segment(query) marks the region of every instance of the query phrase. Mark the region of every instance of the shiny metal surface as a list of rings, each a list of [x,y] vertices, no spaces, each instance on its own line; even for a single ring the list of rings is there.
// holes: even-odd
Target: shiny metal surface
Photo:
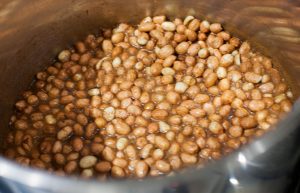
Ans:
[[[100,27],[109,27],[121,22],[135,23],[145,16],[150,15],[166,14],[170,17],[183,17],[190,14],[213,21],[218,21],[224,24],[225,28],[243,39],[248,39],[259,50],[272,57],[290,83],[297,98],[300,90],[300,58],[298,54],[300,50],[300,2],[296,0],[267,0],[263,1],[255,0],[209,0],[126,0],[122,1],[112,0],[67,0],[63,1],[55,0],[33,0],[29,1],[13,0],[1,0],[0,5],[0,129],[0,142],[8,128],[7,125],[13,103],[17,95],[28,86],[34,74],[51,62],[59,50],[90,32],[94,32]],[[291,181],[290,177],[298,160],[300,151],[298,148],[300,132],[298,128],[300,124],[300,104],[295,104],[294,109],[273,131],[220,161],[209,164],[203,168],[195,168],[187,169],[173,176],[153,178],[149,178],[142,181],[131,180],[103,182],[78,180],[73,178],[66,178],[50,175],[45,172],[19,166],[12,162],[0,156],[0,192],[55,192],[59,193],[70,192],[74,193],[91,192],[123,193],[140,192],[146,193],[155,192],[159,193],[184,192],[226,193],[237,192],[250,193],[270,192],[275,193],[286,192]]]

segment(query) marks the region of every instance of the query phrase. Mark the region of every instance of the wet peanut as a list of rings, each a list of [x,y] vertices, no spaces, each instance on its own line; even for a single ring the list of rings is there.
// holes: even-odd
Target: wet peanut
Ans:
[[[248,42],[243,42],[223,29],[222,24],[199,20],[190,15],[183,19],[177,18],[170,22],[165,15],[144,18],[137,26],[122,23],[113,29],[104,29],[99,36],[90,34],[82,41],[75,43],[73,47],[63,50],[58,54],[56,63],[37,73],[36,80],[15,104],[16,111],[11,118],[10,123],[11,130],[7,136],[4,155],[24,165],[48,170],[61,175],[79,175],[84,178],[97,177],[103,179],[111,176],[117,178],[132,177],[141,178],[169,173],[192,164],[201,164],[211,159],[219,159],[224,155],[251,141],[252,137],[262,135],[286,113],[292,109],[292,100],[293,94],[270,59],[253,50]]]

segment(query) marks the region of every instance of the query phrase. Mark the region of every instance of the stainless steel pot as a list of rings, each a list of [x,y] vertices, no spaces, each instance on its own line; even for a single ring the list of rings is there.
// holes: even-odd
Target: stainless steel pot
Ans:
[[[121,22],[135,23],[145,16],[150,15],[166,14],[170,17],[183,17],[191,14],[201,18],[205,18],[223,23],[227,29],[243,39],[250,39],[257,49],[272,57],[284,75],[288,79],[297,99],[300,89],[300,58],[298,54],[300,50],[300,2],[296,0],[209,0],[126,0],[122,1],[114,0],[33,0],[29,1],[13,0],[1,0],[0,5],[0,125],[0,142],[8,129],[7,125],[11,112],[11,108],[18,94],[28,86],[34,74],[47,64],[51,64],[52,60],[59,50],[87,34],[96,30],[100,27],[108,27]],[[173,176],[150,178],[141,181],[131,180],[101,182],[92,180],[88,181],[51,175],[43,171],[22,167],[0,156],[0,192],[41,192],[74,193],[91,192],[124,193],[141,192],[145,193],[156,192],[204,193],[259,192],[270,192],[274,193],[287,192],[291,186],[291,177],[298,161],[300,151],[298,147],[300,143],[300,104],[296,103],[292,112],[282,121],[278,124],[274,130],[234,153],[216,162],[211,163],[202,168],[194,168],[186,169]]]

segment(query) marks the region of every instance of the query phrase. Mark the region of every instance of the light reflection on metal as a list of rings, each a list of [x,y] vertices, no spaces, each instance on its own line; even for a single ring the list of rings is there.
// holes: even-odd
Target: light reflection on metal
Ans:
[[[237,186],[239,185],[239,181],[235,178],[234,177],[230,177],[229,180],[229,181],[232,185]]]
[[[9,172],[9,168],[7,167],[5,163],[1,163],[0,161],[0,176],[4,176],[8,173],[6,172]]]
[[[247,164],[247,159],[243,153],[239,153],[238,156],[238,160],[241,164],[241,165],[245,167]]]
[[[266,149],[263,143],[258,143],[260,142],[254,144],[255,146],[255,150],[256,148],[257,153],[262,154],[266,152]]]

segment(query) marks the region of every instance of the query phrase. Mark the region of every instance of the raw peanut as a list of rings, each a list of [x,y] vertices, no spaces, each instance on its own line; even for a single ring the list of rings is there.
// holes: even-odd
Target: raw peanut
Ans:
[[[106,161],[112,161],[115,157],[115,152],[109,147],[105,147],[102,153],[103,157]]]
[[[102,43],[102,48],[105,53],[111,53],[113,48],[112,42],[109,40],[104,40]]]
[[[95,119],[95,123],[98,128],[102,128],[106,125],[107,121],[103,118],[101,117],[99,117]]]
[[[17,120],[14,125],[15,125],[16,128],[22,130],[24,130],[28,128],[28,124],[27,121],[23,120]]]
[[[171,168],[170,164],[163,160],[160,160],[156,161],[155,165],[158,170],[164,173],[168,173],[169,172]]]
[[[114,107],[108,107],[104,109],[103,116],[106,120],[107,121],[112,121],[114,119],[115,115],[115,111]]]
[[[70,60],[71,52],[68,50],[64,50],[60,52],[58,56],[58,59],[62,62],[66,62]]]
[[[214,137],[209,137],[206,141],[206,145],[211,149],[219,149],[221,145],[220,144],[218,139]]]
[[[88,100],[90,99],[78,99],[76,102],[76,107],[80,108],[84,108],[88,106],[90,101]]]
[[[222,28],[221,24],[217,23],[214,23],[210,25],[210,31],[214,33],[219,33],[222,29]]]
[[[200,24],[199,20],[195,19],[194,19],[190,22],[187,21],[185,25],[188,23],[189,23],[188,28],[193,31],[195,31],[199,29],[200,25]]]
[[[168,151],[169,154],[173,155],[177,155],[179,153],[180,149],[180,145],[178,143],[174,142],[175,143],[172,143]]]
[[[168,114],[169,113],[165,110],[159,109],[154,109],[156,110],[152,111],[151,116],[155,119],[159,120],[163,120],[167,118]]]
[[[137,153],[135,147],[133,145],[129,145],[125,148],[125,152],[126,154],[129,158],[130,159],[136,159],[137,155]]]
[[[220,66],[224,67],[228,67],[232,65],[234,61],[234,57],[230,54],[227,54],[223,55],[220,61]]]
[[[160,121],[159,122],[159,129],[161,133],[165,133],[171,129],[170,124],[169,126],[166,122]]]
[[[111,122],[114,124],[116,132],[121,135],[127,135],[131,130],[130,126],[125,122],[122,120],[118,118],[119,119],[115,119]]]
[[[69,174],[73,173],[77,168],[78,166],[76,165],[78,165],[76,161],[71,161],[67,163],[64,168],[64,171]]]
[[[82,139],[77,137],[77,139],[76,137],[73,141],[73,148],[76,152],[80,152],[78,151],[82,150],[84,144],[83,143]],[[58,152],[53,152],[56,153]]]
[[[179,102],[180,98],[180,94],[176,93],[178,92],[171,91],[167,93],[166,98],[168,101],[169,102],[172,104],[177,104]]]
[[[197,152],[198,151],[198,147],[197,144],[191,141],[188,141],[182,144],[182,149],[187,153],[193,154]]]
[[[105,173],[110,171],[111,170],[111,166],[110,162],[106,161],[100,161],[102,162],[98,162],[95,166],[95,170],[101,173]]]
[[[165,21],[165,22],[162,23],[161,26],[165,31],[175,31],[176,27],[176,25],[174,23]]]
[[[216,82],[218,78],[216,74],[214,73],[212,73],[208,75],[205,80],[205,85],[206,87],[210,87],[214,85]]]
[[[118,166],[122,168],[124,168],[128,165],[127,160],[120,158],[116,158],[112,161],[113,165]]]
[[[81,172],[81,176],[84,178],[91,178],[92,177],[94,173],[92,169],[85,169]]]
[[[240,125],[241,123],[242,128],[247,129],[253,128],[253,127],[257,126],[257,122],[254,117],[250,116],[246,117],[243,117],[240,121]]]
[[[93,88],[95,89],[90,89],[88,92],[89,95],[92,96],[96,96],[100,94],[100,90],[97,88]]]
[[[144,146],[140,152],[140,157],[144,159],[150,156],[150,153],[153,148],[154,148],[152,144],[148,144]]]
[[[113,166],[111,169],[111,175],[116,178],[121,178],[125,177],[125,173],[123,169],[122,168],[117,166]]]
[[[158,53],[158,55],[161,59],[165,59],[170,56],[174,53],[174,48],[170,45],[166,45],[160,49]]]
[[[178,158],[180,157],[175,155],[170,157],[168,158],[170,159],[168,159],[171,166],[173,170],[176,170],[181,168],[182,163],[180,158]]]
[[[252,111],[260,111],[264,109],[265,108],[265,104],[264,101],[260,100],[251,100],[249,103],[248,108]]]
[[[274,84],[270,82],[268,83],[263,84],[258,87],[262,93],[269,93],[273,92],[274,86]]]
[[[188,164],[195,164],[197,161],[197,157],[194,155],[189,154],[185,153],[181,153],[180,158],[181,156],[181,161],[182,159],[183,163]]]
[[[187,51],[189,47],[189,43],[187,42],[181,42],[180,45],[179,43],[175,49],[178,54],[185,54]]]
[[[169,67],[166,67],[162,69],[161,73],[164,75],[172,75],[172,77],[175,73],[174,69]]]
[[[228,75],[227,74],[226,68],[222,67],[218,67],[217,70],[216,74],[217,72],[217,77],[220,79],[224,78]]]
[[[159,148],[163,150],[167,150],[169,148],[170,144],[168,140],[163,137],[159,136],[156,136],[155,139],[155,143]]]
[[[212,69],[216,69],[218,67],[219,63],[219,59],[215,56],[209,56],[207,59],[207,64],[208,68]]]
[[[143,32],[148,32],[154,29],[155,28],[155,24],[151,22],[146,22],[139,25],[139,30]]]
[[[253,72],[246,72],[245,75],[246,82],[247,81],[251,83],[259,83],[262,79],[263,78],[259,75]]]
[[[97,161],[97,158],[94,156],[86,156],[82,158],[81,159],[79,163],[79,164],[81,168],[89,168],[95,165]]]
[[[187,55],[188,54],[192,56],[196,56],[198,53],[200,49],[200,45],[196,43],[191,45],[190,45],[187,51]]]
[[[153,22],[159,24],[163,23],[166,19],[166,16],[162,15],[160,16],[154,16],[153,18]]]
[[[223,79],[219,81],[218,87],[221,91],[225,91],[230,89],[231,83],[229,79],[225,78],[223,78]]]
[[[228,129],[230,130],[228,130],[230,135],[234,137],[238,137],[242,136],[243,130],[240,126],[233,126]]]
[[[195,77],[200,77],[203,73],[205,68],[203,63],[197,63],[193,69],[193,71],[192,72]]]
[[[117,140],[116,147],[118,150],[122,150],[125,149],[128,144],[129,143],[127,138],[120,138]]]
[[[160,149],[155,149],[152,154],[153,159],[158,160],[162,159],[164,156],[164,152]]]
[[[188,87],[188,85],[186,83],[182,82],[177,82],[175,85],[175,91],[179,93],[184,93]]]
[[[223,128],[220,123],[214,121],[209,124],[209,129],[212,133],[217,134],[218,134],[222,133],[223,129]]]
[[[233,101],[235,97],[235,93],[234,92],[230,90],[226,90],[226,92],[225,90],[221,96],[221,100],[223,104],[229,104]]]
[[[209,52],[207,48],[203,48],[198,51],[198,56],[203,59],[207,58],[209,56]]]
[[[67,126],[63,128],[57,133],[57,138],[60,140],[66,139],[72,132],[72,128],[69,126]]]
[[[116,32],[118,33],[114,33],[111,38],[112,43],[116,44],[122,42],[124,40],[125,34],[121,32]]]
[[[186,16],[183,22],[184,25],[188,25],[194,18],[194,16],[188,15],[190,16]]]
[[[194,101],[201,104],[204,103],[208,102],[210,99],[210,97],[208,95],[204,94],[200,94],[196,95],[196,96],[194,100],[196,100]]]
[[[135,174],[138,178],[142,178],[146,176],[148,174],[149,168],[149,167],[145,161],[138,161],[135,166]]]

